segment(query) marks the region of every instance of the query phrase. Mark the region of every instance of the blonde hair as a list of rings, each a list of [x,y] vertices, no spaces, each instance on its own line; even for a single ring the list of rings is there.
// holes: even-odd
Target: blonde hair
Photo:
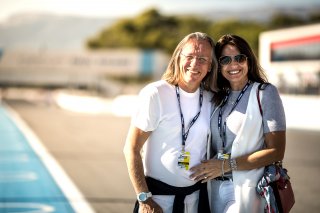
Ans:
[[[215,44],[212,38],[205,33],[199,32],[194,32],[184,37],[177,46],[173,53],[166,70],[162,76],[162,80],[164,80],[173,85],[177,85],[180,80],[181,76],[181,71],[179,66],[180,54],[183,48],[190,40],[194,39],[199,40],[203,40],[208,41],[212,48],[212,56],[211,67],[209,71],[202,81],[203,88],[206,90],[211,90],[217,86],[213,86],[213,81],[214,75],[217,75],[217,69],[218,65],[214,50],[215,46]]]

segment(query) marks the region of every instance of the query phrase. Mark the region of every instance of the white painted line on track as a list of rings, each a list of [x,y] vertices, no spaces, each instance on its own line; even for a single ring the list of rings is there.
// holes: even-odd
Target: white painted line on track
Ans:
[[[29,171],[21,171],[17,172],[0,172],[0,182],[6,182],[4,183],[15,182],[27,182],[34,181],[38,179],[38,177],[37,173]]]
[[[1,209],[4,209],[6,213],[7,211],[7,210],[11,208],[17,210],[17,209],[21,209],[24,210],[23,213],[50,213],[55,211],[55,208],[52,207],[48,205],[36,203],[27,203],[11,202],[9,203],[0,203],[0,208],[0,212],[4,212]],[[33,209],[30,211],[25,211],[26,208]],[[14,212],[17,213],[19,212]]]
[[[26,138],[30,145],[46,167],[51,175],[62,191],[70,203],[70,204],[77,213],[93,213],[95,212],[75,185],[65,172],[58,162],[56,161],[42,144],[44,144],[40,140],[23,120],[18,113],[13,110],[12,108],[7,105],[2,105],[7,111],[14,122],[17,126],[22,132]]]
[[[21,155],[7,156],[0,156],[0,165],[3,164],[5,164],[9,162],[14,162],[25,163],[29,161],[29,156],[25,154],[19,154]],[[0,151],[2,151],[1,148]]]

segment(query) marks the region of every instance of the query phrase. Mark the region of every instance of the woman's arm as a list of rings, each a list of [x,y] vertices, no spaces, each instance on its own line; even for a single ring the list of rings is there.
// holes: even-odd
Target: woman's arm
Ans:
[[[279,131],[275,132],[265,133],[265,140],[266,148],[244,156],[238,157],[235,159],[237,163],[237,169],[240,170],[249,170],[269,165],[275,162],[283,160],[285,151],[286,139],[286,132],[284,131]],[[226,170],[227,170],[231,171],[228,164]]]
[[[237,170],[249,170],[258,168],[263,167],[283,159],[285,151],[286,137],[286,131],[278,131],[276,132],[272,132],[265,134],[265,140],[266,148],[246,155],[235,158],[237,166]],[[194,167],[189,170],[194,173],[189,177],[197,181],[207,182],[209,180],[222,175],[224,173],[231,171],[231,169],[228,160],[223,161],[216,159],[212,159],[201,162],[203,163]]]

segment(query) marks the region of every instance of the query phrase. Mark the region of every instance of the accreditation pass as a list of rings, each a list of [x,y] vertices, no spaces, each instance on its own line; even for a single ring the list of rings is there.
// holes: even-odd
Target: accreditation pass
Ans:
[[[190,158],[190,152],[182,151],[181,152],[178,158],[178,164],[179,168],[186,169],[184,170],[189,170]]]

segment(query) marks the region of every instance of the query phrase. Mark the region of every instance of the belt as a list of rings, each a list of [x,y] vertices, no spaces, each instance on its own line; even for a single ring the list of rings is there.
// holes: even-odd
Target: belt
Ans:
[[[232,181],[232,177],[220,176],[217,177],[213,179],[219,181],[225,181],[229,180]]]

